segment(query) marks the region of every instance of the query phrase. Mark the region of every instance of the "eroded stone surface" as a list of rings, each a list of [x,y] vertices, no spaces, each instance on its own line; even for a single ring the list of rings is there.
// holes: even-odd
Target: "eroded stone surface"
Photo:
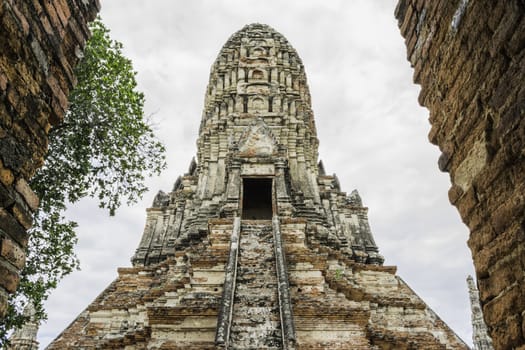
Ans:
[[[235,291],[235,296],[230,339],[231,349],[282,349],[282,344],[278,294],[277,289],[277,279],[275,263],[273,235],[271,222],[267,222],[258,224],[243,224],[241,229],[240,244],[240,256]]]
[[[132,260],[134,268],[119,269],[119,277],[50,345],[48,349],[90,348],[121,349],[468,349],[465,345],[395,273],[395,267],[385,267],[369,227],[367,212],[356,190],[349,195],[341,191],[336,176],[327,176],[317,157],[318,144],[304,68],[296,52],[283,37],[268,26],[252,24],[235,33],[224,46],[212,68],[198,140],[197,160],[191,163],[187,174],[176,181],[172,193],[159,192],[147,214],[147,220],[142,239]],[[243,205],[250,208],[249,220],[243,217]],[[273,220],[265,220],[269,210]]]
[[[81,52],[89,35],[88,22],[94,19],[100,7],[98,0],[71,0],[27,1],[5,0],[0,3],[0,207],[0,272],[0,319],[5,315],[7,292],[12,292],[18,284],[18,274],[25,261],[25,252],[28,238],[25,231],[31,227],[33,212],[37,209],[39,200],[29,187],[28,181],[42,164],[48,145],[48,133],[52,125],[57,125],[62,119],[67,106],[67,95],[76,83],[73,70],[79,60],[78,52]]]
[[[471,229],[468,244],[472,253],[484,316],[496,349],[525,349],[525,276],[524,272],[525,242],[525,123],[524,112],[525,90],[525,4],[520,0],[498,1],[434,1],[400,0],[396,10],[396,16],[407,47],[407,57],[414,68],[414,81],[422,86],[418,102],[429,109],[431,128],[428,139],[440,148],[442,154],[438,163],[441,170],[449,172],[452,184],[449,194],[450,202],[457,207],[463,221]]]

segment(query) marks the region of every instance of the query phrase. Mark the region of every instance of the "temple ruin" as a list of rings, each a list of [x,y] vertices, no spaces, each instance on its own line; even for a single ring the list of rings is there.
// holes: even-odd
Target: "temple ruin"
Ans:
[[[178,178],[169,193],[159,192],[149,209],[142,239],[132,258],[133,267],[120,268],[116,279],[49,345],[48,349],[323,349],[467,349],[467,345],[396,275],[396,266],[385,266],[368,224],[367,210],[357,191],[343,192],[335,175],[328,175],[318,157],[318,140],[304,68],[298,54],[283,36],[264,24],[251,24],[235,33],[224,45],[212,67],[197,143],[197,154],[186,174]]]

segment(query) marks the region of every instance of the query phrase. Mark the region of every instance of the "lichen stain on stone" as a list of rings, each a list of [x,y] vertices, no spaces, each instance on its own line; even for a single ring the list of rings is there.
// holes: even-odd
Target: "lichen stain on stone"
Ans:
[[[456,33],[463,17],[465,13],[469,0],[460,0],[459,5],[454,14],[450,25],[450,29],[451,29],[453,33]]]
[[[487,160],[487,156],[486,143],[483,141],[476,141],[473,146],[465,158],[456,169],[454,173],[453,180],[454,184],[460,187],[465,192],[470,188],[472,181],[481,170],[485,167]]]

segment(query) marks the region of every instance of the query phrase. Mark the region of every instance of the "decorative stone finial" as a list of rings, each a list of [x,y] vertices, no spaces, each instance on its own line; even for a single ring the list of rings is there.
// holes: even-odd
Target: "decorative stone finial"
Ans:
[[[469,296],[471,305],[472,315],[471,317],[473,329],[473,336],[474,350],[494,350],[492,340],[488,334],[487,327],[484,321],[481,307],[479,297],[479,292],[477,288],[473,278],[469,275],[467,278],[467,282],[469,291]]]
[[[349,203],[355,206],[362,206],[362,200],[357,190],[355,188],[348,197],[348,199],[347,199]]]
[[[9,340],[10,344],[7,346],[7,350],[38,350],[39,344],[37,340],[37,336],[39,325],[39,323],[36,319],[36,311],[33,304],[29,302],[24,309],[23,315],[30,319],[20,328],[15,330]]]
[[[152,207],[157,208],[163,207],[168,205],[169,203],[169,195],[164,192],[165,191],[159,190],[153,201]]]

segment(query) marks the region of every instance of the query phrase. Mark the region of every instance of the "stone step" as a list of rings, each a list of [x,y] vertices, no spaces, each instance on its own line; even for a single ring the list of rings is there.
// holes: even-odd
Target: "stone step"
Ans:
[[[228,348],[234,350],[279,350],[283,348],[280,346],[259,346],[249,347],[243,346],[239,347],[235,346],[232,346]]]
[[[252,222],[243,222],[241,226],[237,275],[230,338],[230,349],[282,349],[281,329],[275,263],[273,236],[271,221],[267,221],[263,223],[256,223]]]

